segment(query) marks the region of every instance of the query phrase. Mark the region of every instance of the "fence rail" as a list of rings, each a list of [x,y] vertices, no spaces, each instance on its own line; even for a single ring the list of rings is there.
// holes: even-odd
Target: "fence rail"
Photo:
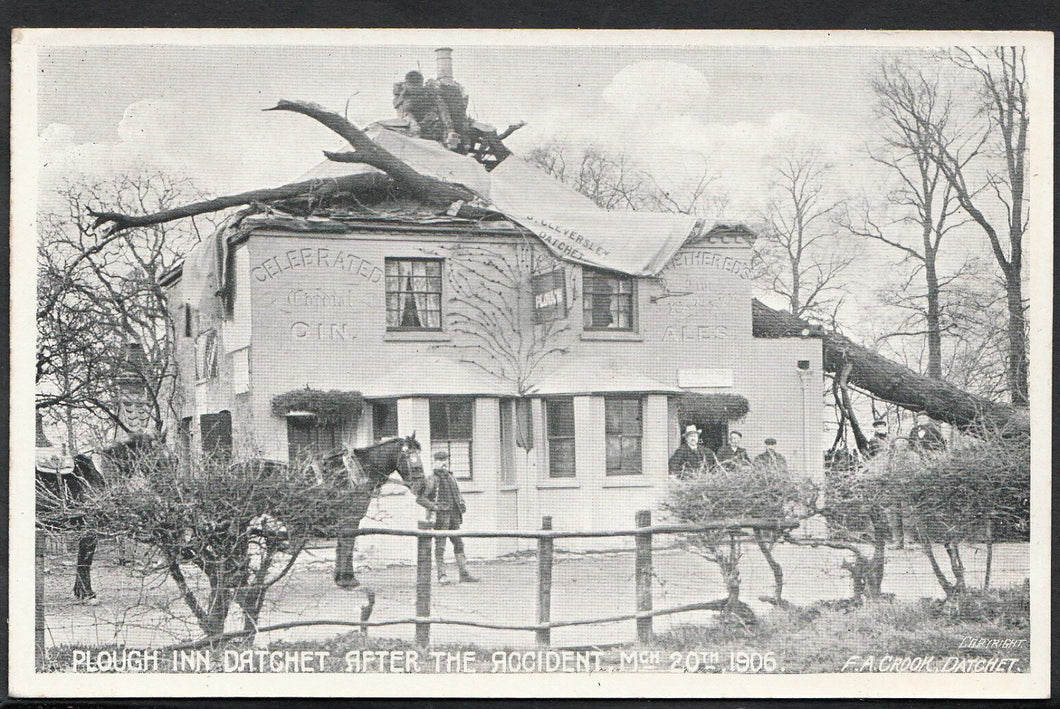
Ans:
[[[552,517],[543,516],[541,530],[437,530],[429,528],[429,523],[421,521],[417,530],[392,529],[368,527],[350,531],[348,536],[401,536],[417,538],[416,600],[415,617],[381,621],[313,621],[305,623],[290,623],[259,628],[257,633],[309,625],[333,625],[365,628],[407,624],[414,624],[416,644],[425,648],[429,643],[432,624],[534,632],[539,646],[551,645],[551,629],[556,628],[636,620],[638,642],[647,643],[653,639],[653,617],[700,610],[723,610],[726,600],[707,601],[654,610],[652,588],[652,543],[654,534],[677,534],[711,532],[741,532],[745,530],[790,530],[799,526],[798,522],[785,519],[732,518],[697,524],[676,524],[652,525],[650,510],[636,512],[634,529],[580,531],[552,530]],[[537,622],[528,624],[505,623],[431,616],[432,553],[431,540],[453,536],[472,538],[516,538],[537,540]],[[597,618],[551,621],[552,572],[554,557],[554,540],[631,536],[635,538],[634,569],[636,608],[635,612]],[[229,638],[250,634],[240,631],[222,637]],[[183,646],[202,645],[210,639]]]
[[[227,633],[171,646],[169,650],[193,649],[221,641],[262,633],[304,627],[325,626],[369,628],[411,624],[415,626],[415,643],[423,648],[429,645],[431,625],[452,625],[490,629],[534,632],[539,646],[551,645],[551,629],[636,620],[638,642],[647,643],[653,639],[653,617],[700,610],[724,610],[726,599],[693,603],[653,610],[652,585],[652,540],[654,534],[674,534],[719,531],[736,533],[747,529],[790,530],[799,526],[799,522],[783,519],[732,518],[697,524],[652,525],[650,510],[636,512],[635,528],[620,530],[573,531],[552,529],[552,517],[543,516],[541,530],[435,530],[429,528],[429,523],[421,521],[417,530],[362,528],[349,532],[348,536],[400,536],[417,538],[416,600],[414,617],[383,620],[328,620],[294,621]],[[431,615],[432,556],[431,539],[452,537],[519,538],[537,539],[537,623],[507,623],[457,618],[435,617]],[[635,539],[634,567],[636,611],[597,618],[552,621],[551,616],[552,578],[555,539],[615,537],[632,535]]]

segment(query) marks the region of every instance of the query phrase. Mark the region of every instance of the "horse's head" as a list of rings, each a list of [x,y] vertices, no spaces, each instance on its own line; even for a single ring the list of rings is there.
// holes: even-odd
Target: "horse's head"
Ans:
[[[422,450],[420,442],[416,440],[414,431],[410,436],[395,439],[394,444],[400,444],[400,451],[396,468],[404,481],[410,488],[414,494],[418,495],[422,489],[425,483],[424,469],[421,456]]]

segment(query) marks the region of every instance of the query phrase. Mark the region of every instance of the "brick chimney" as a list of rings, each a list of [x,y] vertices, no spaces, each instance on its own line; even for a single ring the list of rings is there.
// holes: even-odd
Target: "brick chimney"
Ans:
[[[452,49],[448,47],[436,48],[437,79],[445,81],[453,81],[452,56]]]

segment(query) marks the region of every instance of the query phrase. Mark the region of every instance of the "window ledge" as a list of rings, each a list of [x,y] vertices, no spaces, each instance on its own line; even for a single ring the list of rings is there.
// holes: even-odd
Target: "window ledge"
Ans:
[[[442,331],[426,331],[405,330],[401,331],[386,331],[382,339],[387,342],[432,342],[451,341],[451,335]]]
[[[578,482],[539,482],[536,487],[539,489],[573,489],[580,488],[581,484]]]
[[[610,479],[605,481],[602,485],[603,488],[648,488],[656,486],[653,481],[646,480],[637,476],[639,479],[632,480]]]
[[[519,485],[506,485],[501,485],[500,490],[502,492],[510,492],[519,490]]]
[[[609,341],[632,342],[643,342],[644,338],[639,333],[632,331],[583,330],[579,339],[586,341]]]

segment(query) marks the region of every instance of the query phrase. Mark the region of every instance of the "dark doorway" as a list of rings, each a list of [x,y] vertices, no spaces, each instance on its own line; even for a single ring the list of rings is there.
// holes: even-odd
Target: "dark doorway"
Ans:
[[[202,443],[203,455],[212,460],[225,461],[230,460],[232,455],[232,419],[229,411],[225,410],[214,414],[204,414],[200,416],[200,431]]]
[[[711,450],[716,452],[720,447],[726,443],[728,434],[728,424],[714,422],[708,423],[682,420],[680,428],[682,434],[688,424],[693,424],[702,431],[700,438],[700,444]]]

